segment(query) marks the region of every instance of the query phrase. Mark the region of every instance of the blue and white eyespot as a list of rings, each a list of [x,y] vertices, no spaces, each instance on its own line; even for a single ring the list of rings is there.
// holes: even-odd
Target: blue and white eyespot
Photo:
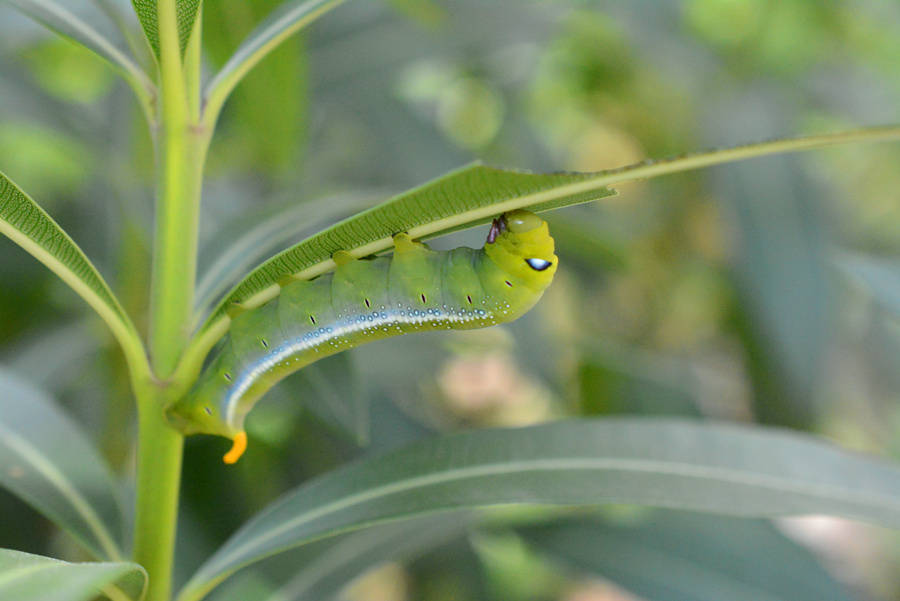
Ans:
[[[543,271],[551,266],[552,262],[539,258],[526,258],[525,261],[530,267],[536,271]]]

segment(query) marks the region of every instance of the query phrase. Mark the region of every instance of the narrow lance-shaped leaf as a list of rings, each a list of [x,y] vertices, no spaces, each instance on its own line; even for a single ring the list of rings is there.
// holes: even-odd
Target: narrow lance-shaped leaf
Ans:
[[[157,59],[160,54],[158,12],[158,0],[131,0],[148,42]],[[176,0],[176,5],[179,40],[181,51],[185,51],[200,5],[200,0]]]
[[[560,523],[520,528],[518,532],[537,550],[564,565],[611,580],[649,601],[817,601],[848,601],[853,598],[822,566],[812,552],[791,540],[765,521],[671,511],[653,511],[636,520],[632,519],[617,523],[613,520],[594,518],[568,519]]]
[[[861,284],[872,296],[877,303],[897,316],[900,316],[900,260],[896,259],[881,258],[869,255],[845,253],[836,259],[837,265],[857,284]]]
[[[822,193],[805,175],[797,160],[790,157],[781,160],[769,159],[758,165],[743,164],[711,178],[716,195],[721,201],[728,232],[734,232],[729,259],[729,274],[735,285],[733,319],[745,351],[745,364],[752,391],[753,413],[760,422],[806,429],[815,419],[817,393],[825,366],[835,307],[826,261],[829,235],[819,208],[823,205]]]
[[[97,558],[116,559],[121,556],[117,540],[122,528],[122,518],[114,480],[105,463],[76,424],[60,411],[43,393],[6,371],[0,369],[0,485],[18,496],[72,535]]]
[[[0,171],[0,231],[50,269],[86,301],[107,324],[122,347],[132,367],[139,369],[146,367],[146,359],[140,339],[131,321],[100,274],[83,252],[48,214]]]
[[[142,599],[148,576],[141,566],[133,563],[70,563],[36,555],[10,550],[0,549],[0,599],[14,601],[89,601],[101,598],[113,601],[138,601]]]
[[[5,0],[22,12],[54,31],[88,48],[107,61],[121,73],[141,100],[146,110],[149,106],[155,93],[155,86],[144,71],[124,52],[88,23],[59,3],[53,0]]]
[[[662,161],[649,161],[613,170],[593,173],[538,174],[472,165],[443,176],[339,223],[271,258],[249,273],[219,304],[202,327],[186,354],[182,370],[196,370],[213,344],[227,332],[230,321],[228,312],[237,308],[249,309],[260,305],[277,295],[280,289],[278,281],[286,277],[311,278],[334,269],[332,254],[341,249],[360,257],[389,250],[393,246],[392,234],[405,231],[415,238],[425,239],[485,223],[500,213],[522,208],[538,212],[591,201],[614,195],[612,185],[782,152],[790,152],[855,141],[870,141],[900,138],[900,126],[886,126],[825,135],[786,139],[679,157]]]
[[[242,214],[227,225],[207,244],[201,249],[199,258],[201,271],[195,295],[196,299],[195,318],[198,325],[221,296],[250,269],[272,253],[292,242],[310,235],[346,216],[373,205],[379,198],[372,193],[359,191],[335,195],[298,204],[294,202],[262,215]]]
[[[769,516],[808,513],[829,513],[900,527],[900,467],[844,451],[806,436],[782,431],[670,419],[621,419],[565,421],[519,429],[472,431],[429,440],[334,471],[294,490],[245,525],[201,567],[179,596],[179,601],[195,601],[234,571],[266,557],[313,540],[384,521],[409,518],[426,513],[515,503],[573,505],[628,503],[754,516]]]
[[[209,127],[216,121],[223,105],[233,89],[248,72],[281,43],[302,28],[341,3],[345,0],[294,0],[286,2],[276,10],[248,36],[209,84],[204,94],[205,106],[204,120]],[[136,5],[143,0],[134,0]]]
[[[467,516],[453,515],[427,516],[398,523],[390,523],[311,544],[282,557],[273,558],[291,577],[276,579],[284,584],[267,597],[261,597],[259,601],[320,601],[335,598],[343,588],[370,569],[386,561],[403,561],[421,554],[465,533]],[[264,563],[261,567],[267,574],[272,572]]]

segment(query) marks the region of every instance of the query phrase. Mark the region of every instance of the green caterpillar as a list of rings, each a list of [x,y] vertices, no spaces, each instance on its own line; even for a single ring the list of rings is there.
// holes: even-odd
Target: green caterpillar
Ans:
[[[224,458],[226,463],[236,462],[248,443],[243,428],[244,418],[261,396],[281,379],[312,362],[364,343],[404,333],[441,329],[474,329],[514,320],[529,310],[540,298],[554,277],[558,261],[546,222],[528,211],[516,210],[494,220],[483,249],[459,248],[448,251],[435,251],[403,234],[394,235],[394,256],[356,260],[343,250],[333,255],[337,270],[312,280],[298,280],[285,285],[276,299],[234,318],[229,334],[191,392],[168,410],[169,419],[187,433],[208,433],[232,438],[234,446]]]

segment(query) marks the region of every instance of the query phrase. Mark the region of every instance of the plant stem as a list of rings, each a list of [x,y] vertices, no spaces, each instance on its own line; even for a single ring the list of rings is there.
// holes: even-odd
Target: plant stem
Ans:
[[[183,444],[183,436],[168,425],[164,418],[162,404],[151,387],[149,398],[142,398],[139,403],[139,448],[137,472],[137,499],[134,550],[134,560],[145,568],[150,577],[145,601],[166,601],[170,598]]]
[[[150,352],[157,375],[165,377],[171,373],[187,340],[196,266],[196,244],[200,189],[199,166],[191,165],[197,158],[197,145],[192,143],[188,93],[181,58],[175,0],[159,0],[158,5],[160,52],[161,128],[157,167],[159,171],[151,297]]]
[[[139,426],[134,559],[148,571],[150,581],[144,601],[166,601],[170,599],[183,445],[183,435],[168,424],[164,416],[164,407],[183,393],[191,382],[170,378],[188,341],[196,271],[197,237],[203,166],[210,135],[196,126],[196,113],[198,86],[190,80],[199,73],[199,59],[194,60],[186,73],[182,62],[175,0],[160,0],[157,4],[160,48],[160,126],[157,150],[158,185],[150,305],[149,349],[155,377],[134,383],[138,399]],[[193,52],[198,53],[199,41],[195,41]]]

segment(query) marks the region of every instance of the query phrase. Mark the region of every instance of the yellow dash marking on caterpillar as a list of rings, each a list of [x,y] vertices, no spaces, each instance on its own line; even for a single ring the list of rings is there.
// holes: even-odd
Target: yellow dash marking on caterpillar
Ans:
[[[246,450],[247,446],[247,436],[245,432],[242,431],[234,436],[232,449],[222,457],[225,464],[232,464],[236,463]]]

